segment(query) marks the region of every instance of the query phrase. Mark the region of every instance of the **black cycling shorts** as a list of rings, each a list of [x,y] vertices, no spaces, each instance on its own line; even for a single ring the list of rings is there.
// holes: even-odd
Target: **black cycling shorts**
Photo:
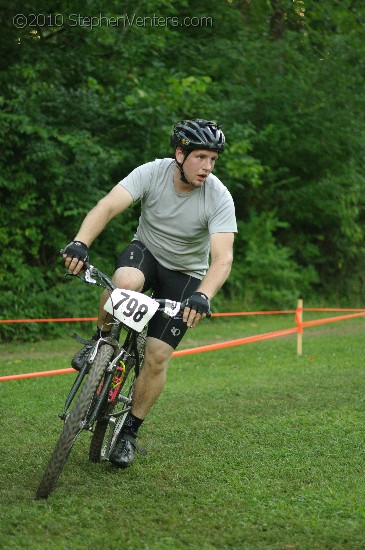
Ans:
[[[123,267],[133,267],[139,269],[144,275],[145,279],[145,283],[142,291],[152,290],[154,298],[165,298],[181,302],[190,296],[198,287],[201,281],[197,278],[178,271],[170,270],[162,266],[145,246],[139,240],[133,240],[122,253],[119,257],[116,264],[116,269]],[[149,323],[148,330],[148,336],[154,337],[171,345],[175,350],[187,330],[187,325],[180,319],[163,318],[162,312],[157,311]]]

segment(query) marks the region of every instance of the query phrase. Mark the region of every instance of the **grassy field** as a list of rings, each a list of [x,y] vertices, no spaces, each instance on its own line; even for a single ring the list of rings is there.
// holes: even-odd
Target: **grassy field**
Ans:
[[[361,318],[305,330],[302,357],[296,357],[296,338],[292,336],[196,355],[174,358],[170,366],[167,387],[141,431],[140,444],[149,451],[146,458],[138,457],[132,468],[121,472],[108,464],[92,465],[87,458],[89,434],[82,434],[72,453],[55,491],[47,501],[36,501],[33,496],[61,428],[57,415],[74,376],[73,374],[0,383],[0,445],[1,453],[0,485],[1,497],[0,549],[5,549],[136,549],[166,550],[185,549],[365,549],[365,472],[364,393],[365,320]],[[76,345],[71,339],[33,344],[0,346],[1,375],[67,367]],[[271,317],[215,319],[190,332],[184,348],[292,327],[292,317]]]

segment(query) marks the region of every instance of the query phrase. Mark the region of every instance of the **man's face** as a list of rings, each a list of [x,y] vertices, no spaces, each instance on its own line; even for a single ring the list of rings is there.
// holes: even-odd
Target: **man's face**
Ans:
[[[181,163],[183,162],[183,170],[188,181],[195,187],[202,187],[207,177],[213,170],[216,160],[218,157],[218,153],[212,151],[200,149],[191,151],[184,163],[184,154],[181,148],[177,148],[176,155],[177,160]]]

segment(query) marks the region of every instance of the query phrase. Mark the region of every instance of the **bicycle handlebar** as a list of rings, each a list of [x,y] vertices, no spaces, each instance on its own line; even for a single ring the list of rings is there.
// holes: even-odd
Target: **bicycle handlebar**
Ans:
[[[84,268],[85,268],[83,276],[78,275],[74,275],[71,273],[66,273],[66,276],[73,276],[78,278],[84,282],[88,284],[94,284],[108,289],[112,291],[117,288],[113,282],[109,277],[87,261],[84,261]],[[162,307],[159,307],[159,311],[164,311],[167,304],[172,302],[168,299],[162,299],[152,298]],[[211,316],[211,311],[210,310],[206,316],[208,318],[212,317]],[[64,249],[60,249],[60,255],[62,256],[64,252]],[[94,277],[98,278],[103,283],[99,283]],[[176,305],[181,303],[176,301]]]

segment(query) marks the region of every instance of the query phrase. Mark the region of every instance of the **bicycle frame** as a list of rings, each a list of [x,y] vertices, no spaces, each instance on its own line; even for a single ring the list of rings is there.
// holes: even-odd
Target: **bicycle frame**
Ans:
[[[100,348],[104,344],[109,344],[114,350],[112,359],[105,372],[103,386],[95,401],[92,405],[84,425],[83,429],[92,431],[92,427],[97,418],[101,408],[110,390],[110,384],[121,362],[125,365],[131,362],[133,356],[134,362],[126,368],[128,372],[133,366],[137,377],[140,369],[140,359],[137,347],[137,341],[138,333],[116,320],[112,324],[109,336],[100,338],[96,342],[93,350],[87,362],[78,374],[68,395],[65,401],[63,412],[58,415],[63,421],[67,420],[68,413],[67,412],[71,405]],[[86,269],[83,276],[76,275],[77,278],[88,284],[95,284],[103,287],[111,291],[116,288],[111,279],[92,265],[85,262]],[[120,336],[122,329],[126,329],[126,338],[122,347],[119,342]],[[120,388],[115,388],[111,399],[115,400],[118,396]],[[94,277],[98,277],[104,284],[98,283]],[[115,414],[118,416],[125,414],[125,410]],[[77,340],[84,341],[75,335]],[[65,274],[72,276],[72,274]]]

